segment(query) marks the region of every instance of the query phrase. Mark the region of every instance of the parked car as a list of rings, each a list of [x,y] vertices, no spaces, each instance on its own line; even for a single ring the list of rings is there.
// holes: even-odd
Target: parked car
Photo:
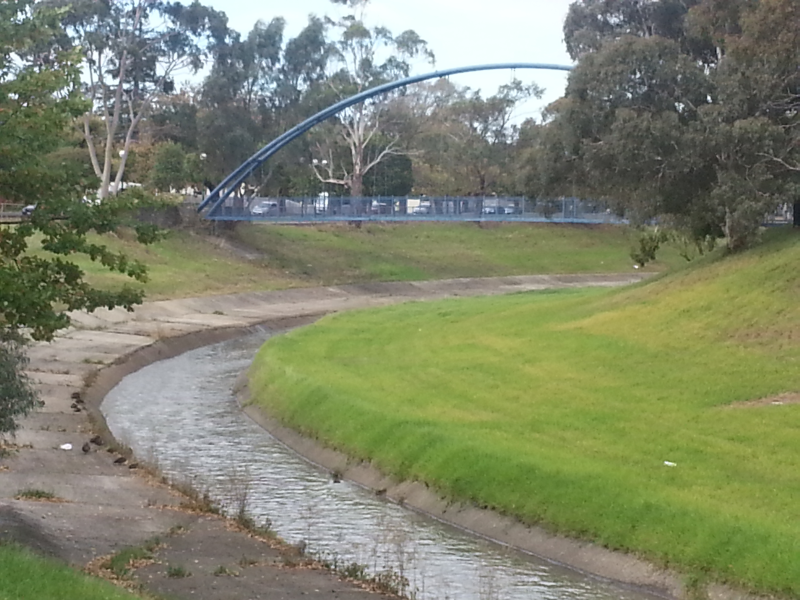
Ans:
[[[262,201],[258,203],[258,204],[251,208],[251,214],[254,215],[264,216],[265,215],[273,215],[278,214],[279,210],[278,203],[274,201]]]
[[[24,217],[28,217],[32,216],[33,213],[36,208],[37,204],[31,204],[23,207],[21,211],[21,215]]]

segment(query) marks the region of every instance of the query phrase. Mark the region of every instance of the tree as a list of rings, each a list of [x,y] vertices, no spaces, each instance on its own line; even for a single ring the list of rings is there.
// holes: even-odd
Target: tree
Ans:
[[[181,145],[170,142],[166,142],[157,146],[155,153],[155,159],[149,182],[156,190],[169,192],[173,189],[179,190],[185,187],[188,182],[186,163],[186,153]]]
[[[751,243],[765,214],[790,199],[797,186],[797,145],[800,48],[798,6],[791,0],[763,0],[759,3],[734,0],[702,0],[689,9],[681,23],[685,30],[669,37],[640,29],[638,36],[610,34],[596,37],[594,46],[584,44],[578,67],[571,73],[565,99],[551,106],[554,118],[545,135],[551,149],[540,154],[549,164],[536,169],[551,191],[577,180],[594,194],[616,199],[633,219],[646,220],[657,217],[687,232],[698,243],[723,234],[731,251]],[[585,0],[580,5],[603,9],[602,3]],[[639,3],[641,9],[652,8],[665,2]],[[712,53],[694,51],[702,46],[716,48]],[[610,22],[620,23],[613,15],[605,15]]]
[[[225,16],[201,5],[196,0],[189,6],[173,3],[148,0],[112,0],[105,2],[90,0],[70,0],[70,9],[64,22],[71,38],[61,41],[65,45],[72,43],[84,53],[84,67],[88,80],[82,88],[91,105],[82,117],[82,128],[96,175],[100,180],[99,197],[104,198],[120,188],[130,147],[140,123],[160,95],[173,92],[175,76],[185,70],[199,71],[207,45],[221,42],[228,33]],[[98,116],[102,122],[103,136],[95,136],[91,122]],[[112,182],[115,149],[120,146],[123,153]],[[63,4],[67,0],[51,0],[51,4]]]
[[[50,340],[57,330],[70,324],[66,311],[119,306],[130,308],[142,298],[142,292],[128,286],[116,292],[93,289],[83,279],[83,272],[67,258],[82,253],[111,269],[141,280],[145,275],[143,266],[88,240],[89,231],[104,233],[113,230],[136,202],[133,198],[97,206],[82,202],[82,196],[97,180],[84,176],[80,168],[53,160],[53,156],[70,145],[70,123],[87,109],[80,90],[79,73],[80,56],[74,51],[60,49],[52,42],[59,34],[59,22],[64,16],[63,12],[34,8],[34,0],[0,4],[0,38],[4,40],[0,54],[0,196],[11,201],[37,204],[33,215],[21,224],[0,226],[0,434],[14,431],[16,418],[35,406],[29,383],[20,369],[25,366],[20,344],[29,336],[37,340]],[[152,226],[136,225],[139,240],[151,241],[156,234]],[[34,239],[42,251],[35,253],[29,251]]]
[[[332,98],[339,100],[389,81],[409,76],[411,60],[421,57],[433,63],[434,58],[426,43],[412,29],[395,36],[385,27],[368,28],[364,22],[364,16],[369,0],[333,0],[353,11],[336,21],[328,20],[329,26],[339,32],[339,38],[332,43],[333,59],[339,68],[328,80]],[[334,127],[329,129],[335,134],[324,137],[319,135],[315,153],[320,158],[314,170],[320,181],[344,186],[349,189],[351,196],[362,197],[364,176],[375,166],[391,155],[402,153],[399,135],[386,135],[387,99],[390,95],[382,97],[365,101],[340,113]],[[346,150],[347,158],[341,159],[337,148],[337,144],[342,144]],[[380,144],[377,137],[380,132],[384,134]]]
[[[497,93],[485,99],[479,91],[456,87],[449,81],[441,80],[431,84],[416,86],[402,99],[412,107],[410,111],[417,122],[418,130],[413,142],[416,180],[417,188],[430,195],[482,195],[507,192],[516,186],[512,184],[518,127],[512,123],[513,112],[519,101],[541,93],[536,84],[526,85],[517,80],[500,87]]]
[[[313,16],[298,36],[283,43],[284,19],[274,19],[268,24],[259,21],[244,40],[235,34],[214,49],[214,67],[204,82],[198,103],[199,147],[207,156],[205,165],[211,179],[218,181],[256,151],[262,145],[321,108],[316,90],[324,78],[328,54],[324,22]],[[306,178],[311,171],[306,160],[309,154],[307,138],[296,142],[256,172],[251,180],[256,187],[280,192],[301,174]]]

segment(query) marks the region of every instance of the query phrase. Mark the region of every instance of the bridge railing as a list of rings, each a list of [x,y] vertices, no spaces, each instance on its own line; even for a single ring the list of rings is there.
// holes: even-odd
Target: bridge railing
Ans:
[[[438,197],[416,196],[393,197],[380,196],[356,198],[320,195],[313,197],[276,198],[250,197],[229,198],[206,218],[217,220],[237,220],[275,222],[344,221],[450,221],[543,221],[566,222],[621,223],[623,219],[613,213],[604,202],[571,198],[537,199],[522,197],[460,197],[444,196]]]

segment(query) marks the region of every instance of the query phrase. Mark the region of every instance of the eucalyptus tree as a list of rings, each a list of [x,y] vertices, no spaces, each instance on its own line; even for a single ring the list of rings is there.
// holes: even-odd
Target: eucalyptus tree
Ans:
[[[541,95],[541,90],[534,84],[525,84],[515,79],[511,83],[501,86],[493,96],[485,97],[478,91],[458,87],[445,80],[415,87],[404,100],[417,105],[414,111],[420,129],[413,140],[415,171],[417,175],[416,188],[430,195],[483,195],[517,191],[514,174],[518,125],[513,122],[514,111],[520,101]]]
[[[324,79],[329,50],[323,21],[312,16],[303,30],[294,38],[284,41],[284,19],[275,17],[270,23],[258,22],[244,39],[234,34],[215,48],[212,70],[203,83],[198,104],[200,111],[198,115],[199,130],[198,147],[206,156],[205,165],[211,177],[218,180],[236,167],[259,147],[317,110],[320,100],[317,90]],[[299,141],[254,174],[253,182],[259,187],[274,185],[285,186],[287,177],[292,180],[298,170],[308,175],[311,171],[306,160],[309,153],[307,142]]]
[[[174,92],[176,77],[183,73],[196,72],[202,67],[208,49],[223,40],[228,33],[226,18],[223,14],[203,6],[196,0],[190,5],[158,0],[112,0],[101,2],[90,0],[48,0],[49,5],[70,7],[63,21],[70,41],[84,53],[84,94],[91,104],[82,117],[82,128],[93,166],[100,181],[99,196],[103,198],[118,189],[122,180],[129,150],[141,121],[150,111],[158,96]],[[92,123],[101,122],[99,135]],[[121,159],[115,159],[118,151]]]
[[[666,36],[657,29],[631,27],[573,39],[573,48],[579,48],[579,64],[570,76],[566,97],[552,106],[553,119],[545,135],[552,147],[538,156],[549,163],[537,171],[548,189],[563,188],[569,180],[581,182],[595,194],[603,194],[623,204],[632,216],[645,220],[656,217],[670,221],[699,242],[724,235],[731,250],[751,243],[765,214],[796,194],[800,87],[800,8],[794,0],[703,0],[689,4],[679,24],[683,31]],[[604,4],[612,8],[624,3],[604,3],[587,0],[574,4],[571,14],[590,6],[604,15],[598,22],[622,23],[621,16],[602,13]],[[645,13],[666,3],[655,1],[637,3]]]
[[[412,61],[422,59],[434,63],[434,57],[424,40],[411,29],[396,36],[388,29],[381,26],[370,28],[365,22],[365,12],[370,0],[333,0],[348,9],[349,13],[337,20],[327,19],[328,27],[339,35],[331,44],[332,58],[335,68],[327,82],[332,99],[339,100],[378,85],[409,75]],[[344,186],[354,198],[362,196],[364,177],[370,170],[391,155],[403,153],[400,136],[388,132],[386,121],[389,114],[387,107],[391,94],[355,105],[340,113],[328,135],[318,137],[314,154],[318,158],[315,168],[316,176],[323,182]],[[345,148],[346,157],[341,157],[337,147]]]

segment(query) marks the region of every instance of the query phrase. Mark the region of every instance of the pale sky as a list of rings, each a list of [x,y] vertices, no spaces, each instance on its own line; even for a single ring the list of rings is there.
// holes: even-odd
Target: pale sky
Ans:
[[[505,62],[531,62],[567,65],[572,64],[563,44],[562,26],[571,0],[371,0],[365,19],[369,26],[381,25],[389,28],[395,35],[412,28],[425,40],[436,56],[435,70],[426,65],[417,66],[414,74],[446,68]],[[227,14],[230,26],[246,35],[260,18],[268,23],[273,17],[282,16],[287,20],[287,35],[292,38],[305,26],[309,14],[328,15],[334,18],[343,13],[343,9],[327,0],[292,0],[284,3],[247,0],[205,0],[207,4]],[[455,83],[482,90],[484,96],[493,95],[499,85],[509,82],[514,76],[526,83],[535,82],[546,90],[544,96],[517,108],[514,121],[520,121],[531,116],[540,121],[539,113],[543,107],[563,95],[567,73],[554,71],[522,70],[515,72],[503,71],[459,75],[451,78]]]

